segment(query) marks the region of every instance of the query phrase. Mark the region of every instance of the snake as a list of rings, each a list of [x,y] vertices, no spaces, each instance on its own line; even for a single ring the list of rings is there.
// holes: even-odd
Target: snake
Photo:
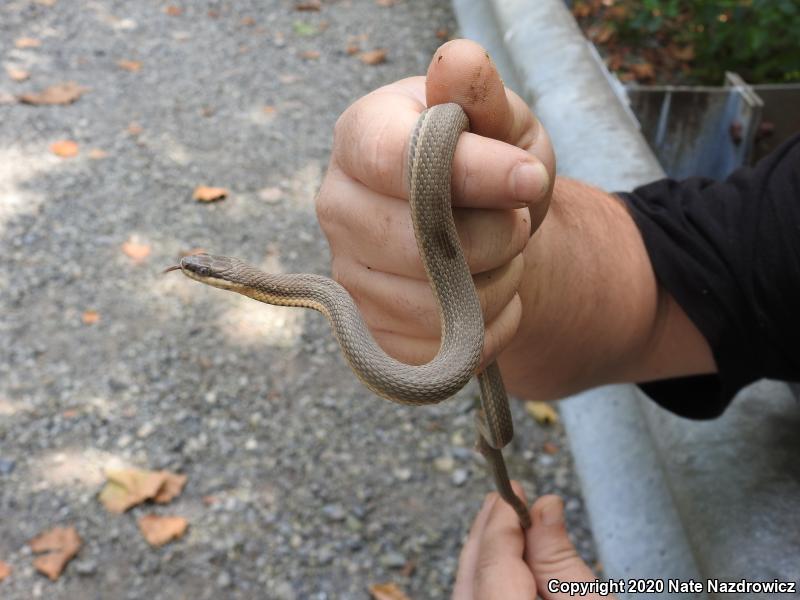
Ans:
[[[329,321],[337,341],[352,371],[374,393],[391,401],[406,405],[427,405],[441,402],[451,397],[476,376],[480,392],[480,402],[475,411],[476,448],[485,458],[499,494],[514,510],[522,527],[528,529],[532,523],[526,505],[511,487],[502,450],[513,438],[513,425],[507,394],[496,360],[479,370],[485,333],[483,316],[476,289],[462,249],[452,213],[451,174],[454,154],[460,134],[469,130],[469,120],[462,107],[454,102],[427,107],[420,115],[411,135],[407,160],[409,202],[415,237],[421,259],[437,304],[441,325],[440,347],[433,360],[421,365],[405,364],[388,355],[374,339],[353,298],[343,286],[331,278],[316,274],[270,274],[237,258],[202,253],[183,256],[179,264],[164,271],[179,270],[189,278],[214,287],[232,291],[271,305],[308,308],[322,313]]]

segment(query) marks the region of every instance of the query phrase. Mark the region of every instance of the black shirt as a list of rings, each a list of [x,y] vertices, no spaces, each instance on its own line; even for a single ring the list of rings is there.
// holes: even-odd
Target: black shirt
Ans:
[[[640,230],[658,280],[675,299],[709,342],[718,370],[716,375],[686,377],[642,384],[643,391],[662,406],[684,417],[711,418],[720,415],[740,388],[763,377],[794,381],[800,380],[800,133],[752,168],[740,168],[723,182],[694,177],[681,182],[665,179],[637,188],[633,192],[617,194],[626,202]]]

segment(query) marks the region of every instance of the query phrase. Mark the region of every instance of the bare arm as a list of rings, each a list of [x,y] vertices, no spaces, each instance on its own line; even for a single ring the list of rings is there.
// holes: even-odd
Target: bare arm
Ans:
[[[623,203],[608,193],[575,180],[557,177],[548,215],[524,250],[525,270],[518,292],[522,301],[522,316],[517,333],[499,358],[506,383],[512,392],[523,397],[539,399],[555,399],[593,386],[622,381],[645,381],[669,377],[714,372],[715,366],[708,343],[671,297],[658,285],[639,231]]]

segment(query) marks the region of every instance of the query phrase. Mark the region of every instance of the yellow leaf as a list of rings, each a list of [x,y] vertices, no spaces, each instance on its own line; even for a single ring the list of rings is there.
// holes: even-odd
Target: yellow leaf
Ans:
[[[552,404],[546,402],[528,401],[524,403],[527,411],[538,423],[546,425],[558,422],[558,415]]]

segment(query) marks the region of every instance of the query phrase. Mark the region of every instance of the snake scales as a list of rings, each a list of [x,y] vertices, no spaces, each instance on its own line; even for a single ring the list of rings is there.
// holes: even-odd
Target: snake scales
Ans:
[[[180,269],[186,276],[206,284],[240,293],[269,304],[312,308],[324,314],[330,322],[338,342],[351,368],[366,386],[378,395],[402,404],[423,405],[443,401],[463,388],[478,368],[484,341],[484,323],[476,290],[460,245],[452,214],[450,185],[452,161],[459,135],[469,128],[468,118],[459,105],[450,103],[431,107],[422,113],[412,135],[408,159],[409,186],[411,211],[418,248],[439,308],[442,330],[439,352],[429,363],[418,366],[404,364],[387,355],[372,337],[353,299],[341,285],[329,278],[313,274],[268,274],[235,258],[203,254],[184,257],[178,265],[167,270]],[[476,412],[477,446],[486,459],[501,497],[515,509],[522,527],[530,528],[530,517],[525,505],[512,489],[501,450],[513,437],[513,426],[506,393],[497,364],[493,362],[477,375],[481,394],[481,406]]]

